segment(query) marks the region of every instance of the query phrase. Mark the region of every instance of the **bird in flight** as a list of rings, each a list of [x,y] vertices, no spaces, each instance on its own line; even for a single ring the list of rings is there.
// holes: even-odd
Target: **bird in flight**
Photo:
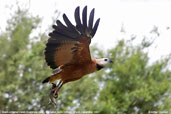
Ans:
[[[94,58],[91,58],[89,46],[91,42],[91,40],[94,36],[98,27],[100,20],[100,18],[95,21],[95,23],[93,23],[94,19],[94,13],[95,9],[92,9],[90,13],[88,21],[87,20],[87,7],[86,5],[83,9],[82,16],[81,15],[82,19],[80,17],[80,7],[75,8],[75,14],[74,14],[76,25],[73,25],[65,14],[63,14],[63,19],[65,23],[64,25],[60,20],[55,21],[57,25],[52,26],[54,30],[49,35],[50,37],[46,45],[45,52],[45,59],[48,65],[53,69],[54,69],[54,73],[50,76],[45,79],[42,83],[52,83],[51,93],[52,97],[57,98],[58,96],[58,92],[63,85],[69,82],[73,81],[78,80],[87,74],[89,74],[100,70],[106,66],[108,64],[113,62],[110,59],[106,58],[102,58],[98,59]],[[57,80],[59,80],[59,82],[57,85],[53,83]]]

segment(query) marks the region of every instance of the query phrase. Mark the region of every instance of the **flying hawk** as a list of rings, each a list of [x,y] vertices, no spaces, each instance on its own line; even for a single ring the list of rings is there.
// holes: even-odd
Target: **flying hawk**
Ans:
[[[46,83],[49,82],[53,84],[52,89],[52,94],[54,98],[57,98],[59,89],[61,88],[63,84],[80,79],[81,78],[85,75],[88,74],[98,71],[103,68],[109,63],[113,62],[107,58],[102,58],[98,59],[94,58],[91,58],[89,47],[91,40],[94,36],[98,27],[100,20],[100,18],[96,20],[95,24],[93,24],[94,18],[94,9],[92,9],[90,13],[88,23],[87,20],[87,6],[85,6],[82,13],[82,19],[80,19],[80,7],[75,8],[75,15],[74,13],[76,25],[73,25],[65,14],[63,14],[63,19],[66,25],[62,24],[60,20],[56,21],[57,25],[53,25],[53,29],[55,29],[49,35],[50,37],[46,45],[45,52],[45,59],[48,65],[53,69],[54,69],[54,73],[50,76],[45,79],[42,83]],[[59,85],[55,85],[53,81],[60,80],[58,84]]]

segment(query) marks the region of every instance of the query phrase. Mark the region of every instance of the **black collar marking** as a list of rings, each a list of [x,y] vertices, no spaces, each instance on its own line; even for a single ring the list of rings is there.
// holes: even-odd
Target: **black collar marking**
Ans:
[[[100,70],[105,67],[98,64],[96,64],[97,71],[98,70]]]

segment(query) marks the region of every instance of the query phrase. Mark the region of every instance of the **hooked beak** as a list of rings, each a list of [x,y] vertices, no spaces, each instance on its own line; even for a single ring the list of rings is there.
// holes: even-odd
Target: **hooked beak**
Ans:
[[[109,60],[109,63],[113,63],[113,61],[111,60]]]

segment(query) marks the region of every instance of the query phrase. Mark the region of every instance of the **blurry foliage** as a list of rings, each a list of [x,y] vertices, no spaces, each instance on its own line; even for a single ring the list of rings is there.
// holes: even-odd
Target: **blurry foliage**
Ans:
[[[0,110],[16,110],[20,111],[24,110],[44,111],[65,111],[69,110],[76,111],[96,111],[101,114],[128,113],[146,113],[149,111],[171,111],[171,72],[168,68],[170,56],[157,61],[152,64],[149,64],[148,52],[143,50],[150,47],[152,43],[144,39],[140,45],[136,46],[131,45],[134,38],[130,41],[120,40],[115,47],[109,50],[106,54],[95,46],[92,46],[91,50],[93,56],[98,58],[103,57],[109,57],[115,62],[107,69],[88,75],[77,81],[64,85],[59,94],[59,97],[57,101],[57,106],[48,103],[49,101],[49,89],[52,85],[48,84],[42,85],[41,81],[51,74],[51,70],[46,64],[44,58],[44,50],[46,42],[49,37],[44,34],[39,34],[39,36],[35,36],[31,42],[30,34],[37,28],[41,20],[37,17],[30,16],[27,11],[19,10],[8,21],[8,26],[5,33],[0,34],[0,47],[1,45],[0,55]],[[39,41],[34,42],[34,39],[41,39]]]

